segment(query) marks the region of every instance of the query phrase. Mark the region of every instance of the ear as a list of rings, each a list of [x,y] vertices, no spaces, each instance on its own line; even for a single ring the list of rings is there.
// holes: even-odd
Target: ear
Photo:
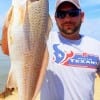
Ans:
[[[84,12],[81,12],[81,20],[83,23],[84,19]]]
[[[57,20],[57,19],[54,15],[55,21]]]

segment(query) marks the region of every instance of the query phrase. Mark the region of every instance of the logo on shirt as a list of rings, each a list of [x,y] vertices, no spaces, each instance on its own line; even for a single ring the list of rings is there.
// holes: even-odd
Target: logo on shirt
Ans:
[[[58,49],[59,44],[55,44],[54,46],[53,44],[54,54],[53,61],[57,63],[58,64],[64,65],[67,66],[81,67],[85,67],[96,68],[97,65],[99,61],[99,57],[97,56],[86,53],[74,53],[73,51],[67,52],[62,51],[59,47]]]

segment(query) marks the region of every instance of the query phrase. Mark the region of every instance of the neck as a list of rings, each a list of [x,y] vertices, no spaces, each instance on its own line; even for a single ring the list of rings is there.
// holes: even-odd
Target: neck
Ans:
[[[68,39],[73,40],[78,40],[82,37],[81,36],[80,34],[70,34],[72,35],[63,34],[61,33],[62,36]]]

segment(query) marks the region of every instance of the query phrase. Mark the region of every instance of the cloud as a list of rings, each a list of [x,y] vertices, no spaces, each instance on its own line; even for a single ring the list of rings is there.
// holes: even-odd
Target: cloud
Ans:
[[[5,16],[0,15],[0,34],[1,36],[2,27],[4,23]]]
[[[80,4],[83,8],[95,5],[100,5],[100,0],[94,1],[96,0],[85,0],[85,3],[84,0],[80,0]]]
[[[100,26],[99,28],[100,24],[100,18],[95,18],[93,19],[85,19],[85,20],[81,28],[81,33],[95,38],[99,40],[100,40],[99,36],[100,38]]]
[[[4,21],[4,16],[0,15],[0,38],[1,40],[2,33],[2,29]]]
[[[2,25],[4,18],[5,17],[0,15],[0,27]]]
[[[100,0],[97,0],[95,3],[95,0],[86,0],[84,3],[84,0],[80,0],[80,3],[83,10],[88,18],[97,18],[98,17],[99,19],[100,16],[100,12],[99,14],[100,10]]]
[[[1,16],[0,14],[0,36],[1,34],[2,28],[4,20],[4,16]]]
[[[56,20],[55,22],[54,14],[52,12],[51,17],[53,25],[52,31],[57,31]]]

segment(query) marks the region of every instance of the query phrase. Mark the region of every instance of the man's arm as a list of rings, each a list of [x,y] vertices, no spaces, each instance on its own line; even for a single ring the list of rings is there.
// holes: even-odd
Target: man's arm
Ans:
[[[11,7],[8,11],[5,21],[3,26],[2,33],[1,46],[1,48],[4,54],[9,55],[8,44],[8,30],[9,24],[11,20],[13,7]]]
[[[4,25],[3,27],[2,34],[1,47],[4,54],[9,55],[8,45],[8,41],[7,37],[8,33],[7,35],[8,28]]]

